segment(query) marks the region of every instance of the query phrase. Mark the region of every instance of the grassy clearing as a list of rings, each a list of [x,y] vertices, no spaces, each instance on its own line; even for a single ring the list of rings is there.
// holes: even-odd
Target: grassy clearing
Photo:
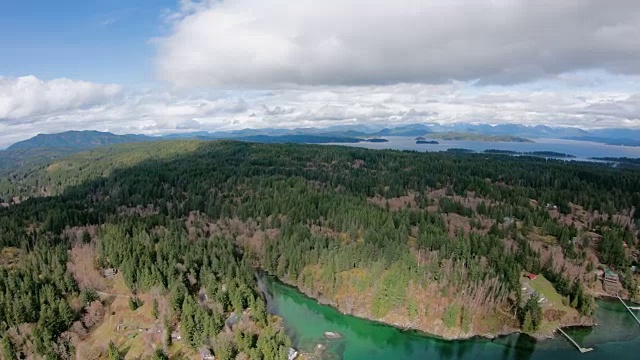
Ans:
[[[540,294],[544,296],[548,301],[550,306],[557,309],[566,308],[571,308],[562,304],[562,296],[556,291],[551,282],[547,280],[544,276],[539,275],[533,280],[529,281],[530,286]]]
[[[535,227],[532,232],[528,235],[528,238],[533,241],[538,241],[548,245],[556,245],[557,243],[557,238],[551,235],[545,235],[542,229],[538,227]]]
[[[21,253],[22,253],[20,249],[13,247],[4,247],[0,252],[0,266],[6,267],[9,269],[11,269],[19,262]]]
[[[556,291],[551,282],[547,280],[544,276],[539,275],[533,280],[525,279],[524,283],[529,285],[534,290],[543,296],[547,299],[546,303],[542,304],[543,313],[550,310],[565,313],[561,320],[553,321],[544,320],[539,331],[544,333],[549,332],[558,327],[564,318],[576,316],[578,314],[577,311],[569,306],[563,304],[563,297]]]
[[[162,348],[164,343],[164,330],[161,316],[157,320],[152,316],[153,298],[150,294],[137,294],[144,304],[133,312],[129,306],[129,293],[120,275],[110,281],[109,289],[101,293],[102,300],[108,305],[103,321],[91,331],[78,350],[80,358],[107,359],[106,351],[109,341],[113,341],[127,359],[143,358],[152,354],[156,348]],[[197,353],[187,347],[182,341],[176,341],[169,350],[170,359],[198,359]]]
[[[503,331],[506,326],[512,328],[518,328],[519,326],[514,314],[505,312],[497,309],[495,311],[479,316],[474,317],[474,324],[473,326],[475,331],[481,334],[494,334]]]

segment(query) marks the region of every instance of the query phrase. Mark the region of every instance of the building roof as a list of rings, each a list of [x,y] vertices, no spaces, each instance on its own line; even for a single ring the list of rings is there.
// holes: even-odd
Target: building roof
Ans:
[[[604,272],[605,277],[616,277],[617,279],[618,275],[618,274],[608,269],[605,269]]]
[[[619,278],[618,274],[610,270],[605,270],[604,273],[604,280],[609,282],[613,282],[617,283],[619,279]]]
[[[292,360],[296,359],[299,353],[298,352],[298,351],[293,348],[289,347],[288,352],[288,360]]]

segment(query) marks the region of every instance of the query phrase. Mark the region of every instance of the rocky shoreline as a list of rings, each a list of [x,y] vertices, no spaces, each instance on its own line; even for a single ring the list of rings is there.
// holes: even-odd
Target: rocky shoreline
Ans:
[[[428,329],[418,328],[402,323],[385,321],[380,319],[375,318],[365,311],[349,311],[339,304],[334,301],[323,296],[319,296],[308,290],[301,287],[293,281],[277,278],[281,282],[295,288],[306,296],[315,300],[322,305],[330,306],[339,311],[341,314],[360,318],[386,325],[391,326],[403,331],[413,331],[421,333],[428,336],[450,341],[463,340],[479,337],[489,339],[493,339],[514,334],[523,333],[520,328],[512,328],[502,331],[494,333],[476,333],[472,331],[468,333],[464,333],[459,329],[450,329],[433,327]],[[588,327],[597,325],[593,319],[588,317],[581,317],[575,321],[563,323],[559,327]],[[527,335],[539,340],[551,339],[555,337],[557,333],[554,328],[551,332],[539,332]]]

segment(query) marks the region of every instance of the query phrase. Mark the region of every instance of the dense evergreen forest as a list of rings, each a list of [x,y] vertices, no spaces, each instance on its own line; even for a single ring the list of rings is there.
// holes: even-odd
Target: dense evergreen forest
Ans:
[[[35,353],[45,358],[71,358],[83,337],[78,333],[91,332],[96,323],[85,320],[100,298],[98,291],[70,269],[69,254],[87,245],[96,248],[92,265],[96,270],[117,269],[129,291],[132,311],[141,305],[137,294],[157,294],[168,301],[162,312],[165,338],[155,357],[171,350],[171,333],[179,328],[189,348],[210,348],[217,358],[284,359],[291,343],[276,320],[268,315],[254,275],[259,268],[349,312],[427,331],[434,318],[440,319],[444,327],[465,334],[495,329],[481,319],[493,317],[532,333],[540,328],[544,315],[536,294],[524,299],[520,284],[525,273],[542,274],[577,314],[588,317],[595,310],[596,268],[617,270],[627,296],[634,297],[639,284],[629,267],[636,264],[640,199],[640,170],[593,163],[569,162],[495,154],[427,153],[371,150],[332,146],[251,143],[228,141],[171,141],[114,146],[16,170],[0,180],[0,241],[4,257],[0,267],[0,328],[3,357],[14,360],[21,353]],[[227,319],[249,313],[250,325],[228,329]],[[110,344],[109,355],[120,356]]]

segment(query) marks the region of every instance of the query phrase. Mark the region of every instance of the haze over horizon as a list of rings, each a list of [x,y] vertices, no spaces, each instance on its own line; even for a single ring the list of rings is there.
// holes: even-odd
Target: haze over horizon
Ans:
[[[561,126],[592,128],[640,128],[640,3],[631,0],[597,1],[572,1],[478,0],[471,5],[460,0],[374,2],[358,0],[296,1],[274,0],[177,1],[165,0],[68,2],[59,3],[28,0],[3,4],[0,10],[0,114],[0,148],[41,133],[92,129],[117,133],[156,134],[199,131],[221,131],[248,128],[297,128],[357,124],[383,126],[425,122],[446,124],[459,122]]]

